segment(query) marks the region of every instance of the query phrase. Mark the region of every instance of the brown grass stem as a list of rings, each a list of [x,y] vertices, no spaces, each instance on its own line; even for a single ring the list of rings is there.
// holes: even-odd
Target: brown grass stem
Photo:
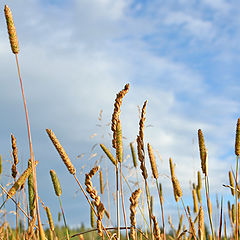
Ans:
[[[73,175],[76,181],[84,195],[88,202],[91,207],[92,208],[95,215],[96,217],[97,215],[97,214],[95,210],[93,204],[92,206],[91,202],[88,197],[86,193],[78,179],[74,173]],[[109,240],[111,239],[108,232],[107,232],[105,227],[103,226],[102,226],[104,231],[105,231],[106,234]]]
[[[126,229],[126,234],[127,240],[129,240],[129,238],[127,226],[127,222],[125,210],[124,201],[123,187],[122,174],[122,165],[120,161],[120,189],[121,193],[122,205],[124,220]]]
[[[21,89],[23,100],[25,112],[27,126],[28,136],[29,145],[31,160],[32,169],[33,177],[33,183],[35,195],[36,207],[38,223],[40,235],[43,240],[46,237],[40,234],[44,234],[44,231],[41,231],[42,227],[42,223],[41,222],[39,209],[38,198],[37,185],[36,170],[36,166],[34,163],[34,156],[32,144],[31,137],[30,125],[28,115],[26,101],[23,86],[20,70],[17,53],[16,55],[15,53],[17,67],[19,79],[21,87]]]
[[[235,196],[236,210],[236,240],[238,240],[238,195],[236,191],[234,192],[236,192]],[[235,184],[236,189],[237,189],[238,181],[238,171],[239,159],[239,155],[237,155],[236,171],[236,176],[235,174],[236,179]]]
[[[117,239],[120,240],[120,214],[119,199],[119,178],[118,174],[119,176],[118,164],[119,164],[117,160],[116,165],[116,195],[117,207],[116,211],[117,209]]]
[[[163,201],[161,201],[161,193],[159,187],[158,179],[156,179],[156,182],[155,180],[157,188],[159,197],[160,204],[162,216],[163,233],[164,240],[166,240],[165,225],[164,215],[163,206]]]
[[[65,216],[62,204],[60,196],[57,197],[59,197],[59,201],[62,214],[64,222],[66,232],[67,238],[69,240],[69,234],[67,225]]]

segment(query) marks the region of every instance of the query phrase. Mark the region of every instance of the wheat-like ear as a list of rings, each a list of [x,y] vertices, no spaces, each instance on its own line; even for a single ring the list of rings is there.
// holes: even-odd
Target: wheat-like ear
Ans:
[[[57,196],[61,196],[62,192],[61,186],[58,178],[55,171],[54,170],[50,170],[50,174],[52,182],[54,187],[55,193]]]
[[[193,197],[194,209],[194,213],[197,213],[198,211],[198,205],[197,194],[196,189],[193,189],[192,192]]]
[[[131,221],[130,235],[132,240],[136,240],[136,229],[135,231],[136,223],[136,209],[138,205],[138,201],[141,194],[141,190],[140,188],[138,189],[132,193],[132,194],[129,200],[130,200],[130,223]]]
[[[199,240],[203,240],[204,238],[204,216],[203,207],[201,206],[199,210],[198,225],[198,232]]]
[[[229,171],[229,179],[230,185],[232,188],[231,187],[231,192],[234,197],[235,193],[235,189],[233,176],[231,171]]]
[[[201,130],[200,128],[198,131],[199,148],[200,154],[201,164],[202,170],[205,175],[206,177],[207,175],[207,150],[205,146],[205,143],[202,131]]]
[[[149,157],[152,170],[153,177],[156,179],[158,178],[158,171],[157,169],[155,157],[153,151],[152,146],[148,143],[147,145]]]
[[[4,13],[5,11],[5,16],[7,24],[8,31],[10,43],[12,51],[14,54],[18,54],[19,52],[19,48],[17,36],[12,14],[10,8],[6,5],[5,4]]]
[[[137,164],[136,155],[133,144],[133,142],[131,142],[130,145],[131,153],[132,155],[133,165],[136,169],[137,168]]]
[[[68,169],[68,170],[71,174],[75,175],[75,168],[72,163],[65,151],[64,149],[57,138],[54,133],[51,129],[46,129],[46,131],[48,134],[48,135],[55,147],[62,159],[64,163]]]
[[[51,231],[54,231],[54,225],[52,217],[52,215],[49,208],[47,207],[46,206],[46,211],[48,219],[49,224]]]
[[[116,130],[116,153],[117,161],[121,163],[123,160],[123,150],[122,135],[121,123],[120,120],[118,120]]]
[[[153,228],[155,240],[161,240],[161,235],[160,228],[159,228],[157,220],[155,216],[152,216],[153,224]]]
[[[237,126],[236,128],[236,132],[235,147],[235,153],[238,157],[240,154],[240,118],[238,118]]]
[[[123,90],[122,90],[117,94],[114,105],[114,111],[112,115],[112,120],[111,129],[113,132],[113,138],[112,142],[113,148],[116,148],[116,133],[117,125],[119,118],[120,112],[120,108],[122,104],[122,100],[123,98],[129,90],[129,84],[126,84]]]
[[[109,149],[108,150],[104,144],[100,144],[100,146],[107,156],[115,166],[116,164],[116,160],[113,156]]]

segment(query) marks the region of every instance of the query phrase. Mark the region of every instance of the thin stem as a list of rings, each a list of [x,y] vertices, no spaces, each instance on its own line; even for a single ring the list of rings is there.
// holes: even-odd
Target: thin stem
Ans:
[[[16,223],[16,239],[18,240],[19,239],[18,234],[18,210],[17,212],[18,209],[17,204],[18,206],[17,192],[15,195],[15,199],[16,203],[17,203],[15,207],[16,207],[16,219],[15,217]],[[14,178],[14,182],[16,182],[16,178]]]
[[[117,239],[120,240],[120,216],[119,201],[119,178],[118,174],[119,176],[118,165],[118,161],[116,164],[116,191],[117,207]]]
[[[163,204],[161,200],[161,195],[158,182],[158,179],[156,179],[156,183],[158,192],[159,198],[161,209],[162,217],[163,231],[164,240],[166,240],[165,229],[164,213],[163,210]]]
[[[76,176],[75,174],[73,175],[80,188],[87,200],[95,215],[97,216],[97,214],[92,204],[83,188]],[[109,240],[111,239],[108,232],[107,232],[105,227],[102,225],[103,229],[105,232]]]
[[[31,135],[30,126],[27,109],[26,101],[24,93],[23,85],[21,77],[19,64],[17,54],[15,54],[17,67],[19,79],[20,81],[21,89],[23,100],[25,112],[26,119],[27,125],[28,136],[30,152],[32,169],[33,175],[33,184],[35,195],[36,207],[38,223],[39,229],[42,229],[42,226],[40,216],[38,200],[37,184],[36,173],[36,167],[34,163],[34,155],[32,146]]]
[[[151,238],[153,240],[154,238],[152,224],[151,215],[150,200],[150,195],[148,186],[147,181],[147,179],[143,179],[145,180],[145,187],[147,199],[148,210],[149,214],[149,220],[150,224]]]
[[[108,175],[107,160],[108,159],[105,159],[105,163],[106,175],[106,183],[107,191],[108,205],[109,219],[109,226],[111,226],[111,222],[110,211],[110,203],[109,188]]]
[[[70,238],[73,238],[77,236],[85,234],[91,232],[97,231],[96,227],[95,229],[91,229],[83,232],[72,235]],[[146,240],[150,240],[148,238],[140,229],[136,228],[135,229],[143,235]],[[110,228],[106,228],[106,230],[116,230],[116,228],[114,227],[108,227]],[[125,230],[125,227],[120,227],[120,230]],[[132,227],[126,227],[129,229]]]
[[[126,228],[126,232],[127,240],[129,240],[127,225],[127,223],[125,211],[124,202],[123,189],[122,184],[123,186],[122,181],[122,166],[120,161],[120,177],[121,191],[122,204],[124,219]]]
[[[0,183],[1,190],[2,189],[8,196],[15,204],[22,212],[28,219],[29,220],[31,221],[31,219],[28,215],[17,203],[8,193]],[[37,229],[39,228],[35,225],[35,226]],[[4,204],[6,201],[5,199],[5,201]]]
[[[206,196],[208,204],[208,213],[210,224],[212,234],[213,240],[214,238],[214,233],[212,219],[210,211],[210,206],[211,202],[210,204],[209,193],[209,185],[208,176],[205,175],[205,184]]]
[[[69,240],[69,236],[68,229],[66,222],[65,215],[63,209],[61,199],[59,195],[59,201],[62,213],[65,227],[66,231],[67,239]]]

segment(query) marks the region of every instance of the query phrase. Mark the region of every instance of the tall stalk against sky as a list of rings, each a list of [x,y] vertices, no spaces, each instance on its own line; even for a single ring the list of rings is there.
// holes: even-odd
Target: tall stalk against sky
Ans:
[[[4,8],[7,25],[10,43],[13,54],[15,54],[16,61],[18,73],[21,89],[23,100],[25,112],[27,126],[30,155],[31,163],[32,167],[34,192],[35,194],[36,207],[39,230],[39,231],[41,239],[45,239],[45,235],[41,222],[39,210],[38,199],[37,187],[36,168],[35,170],[36,165],[34,163],[34,154],[32,145],[31,136],[30,125],[28,115],[26,101],[23,86],[18,59],[19,48],[17,36],[15,27],[11,11],[7,5],[5,5],[5,10]]]

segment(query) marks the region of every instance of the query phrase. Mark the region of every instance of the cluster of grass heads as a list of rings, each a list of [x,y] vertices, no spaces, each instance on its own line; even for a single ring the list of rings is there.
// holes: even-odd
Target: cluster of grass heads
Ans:
[[[54,170],[50,170],[50,174],[56,196],[59,200],[59,204],[65,227],[60,228],[55,226],[50,210],[38,195],[36,169],[38,163],[35,159],[32,146],[30,126],[18,60],[19,49],[16,31],[10,9],[5,5],[5,13],[11,47],[12,51],[15,56],[18,72],[26,117],[30,155],[27,169],[20,174],[18,170],[18,151],[15,137],[11,134],[12,150],[12,182],[4,186],[0,185],[2,190],[2,203],[0,208],[4,208],[6,201],[12,200],[15,206],[16,226],[10,227],[5,214],[4,222],[0,227],[0,239],[68,239],[76,237],[83,239],[99,238],[136,240],[137,239],[161,240],[172,239],[197,239],[201,240],[208,239],[238,239],[240,219],[240,209],[238,179],[238,164],[240,152],[240,117],[237,124],[235,144],[236,164],[236,171],[229,171],[229,185],[226,185],[234,197],[234,203],[228,202],[228,212],[232,231],[227,234],[226,218],[223,214],[223,199],[221,205],[217,228],[213,226],[213,216],[208,175],[208,153],[201,128],[198,131],[199,145],[202,173],[198,170],[198,183],[192,185],[193,207],[185,206],[181,186],[176,175],[173,160],[169,158],[170,173],[174,197],[177,204],[182,204],[184,211],[179,214],[179,222],[177,227],[173,226],[170,215],[168,221],[171,228],[171,233],[166,233],[166,224],[164,210],[164,201],[162,187],[153,150],[151,144],[144,142],[144,130],[147,101],[143,103],[139,124],[139,132],[136,138],[137,154],[135,152],[134,142],[130,146],[134,169],[142,173],[142,181],[138,179],[138,189],[132,189],[122,172],[123,152],[122,132],[120,116],[122,102],[124,97],[129,92],[129,83],[117,95],[115,100],[111,123],[111,128],[113,136],[111,150],[101,143],[100,146],[115,168],[116,221],[117,225],[112,227],[110,209],[106,207],[101,198],[103,191],[103,176],[99,166],[94,166],[85,176],[84,188],[77,177],[75,168],[63,147],[51,129],[46,129],[47,134],[58,152],[67,169],[79,186],[91,209],[91,229],[78,229],[69,231],[64,213],[61,199],[62,189],[58,178]],[[48,229],[43,229],[39,209],[40,205],[45,209],[49,225]],[[150,160],[152,176],[156,185],[154,189],[149,190],[149,172],[146,167],[146,158]],[[127,185],[131,192],[129,210],[125,209],[125,197],[123,191],[123,184]],[[153,209],[153,190],[157,193],[161,212],[156,213]],[[93,185],[92,179],[99,170],[100,178],[100,195]],[[21,201],[20,194],[24,194],[25,182],[28,186],[28,203]],[[24,216],[28,224],[27,230],[23,228],[22,223],[19,219],[19,215]],[[143,224],[138,224],[136,216],[139,211]],[[120,217],[124,218],[124,226],[120,226]],[[210,227],[210,234],[205,227],[207,221]],[[202,199],[202,191],[206,196],[206,204]],[[0,160],[0,174],[3,173],[1,158]],[[147,209],[147,214],[144,214],[144,204]],[[187,221],[186,226],[183,221],[184,216]],[[202,209],[207,206],[207,213]],[[201,183],[204,178],[204,189]],[[26,211],[21,206],[27,206]],[[131,219],[126,219],[129,214]],[[159,224],[157,219],[161,219]],[[108,196],[109,189],[107,184]],[[102,222],[105,217],[106,221]],[[140,166],[138,170],[138,162]]]

